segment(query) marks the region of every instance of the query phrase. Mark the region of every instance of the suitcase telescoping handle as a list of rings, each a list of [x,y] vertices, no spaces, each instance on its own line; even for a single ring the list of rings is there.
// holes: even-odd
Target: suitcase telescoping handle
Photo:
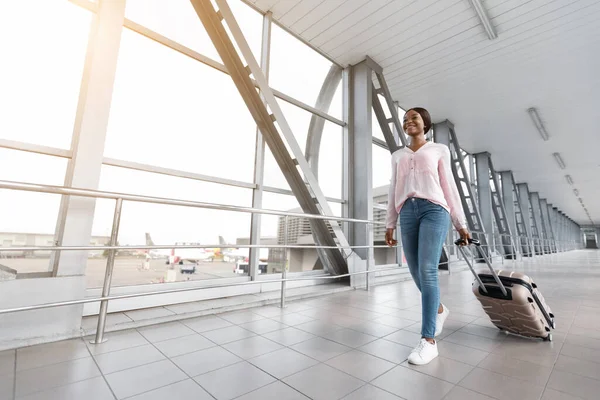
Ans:
[[[487,290],[485,286],[474,269],[468,257],[461,246],[465,244],[465,239],[461,238],[455,241],[455,245],[457,245],[465,261],[475,277],[481,289],[487,294]],[[507,292],[505,287],[498,276],[484,252],[481,252],[481,254],[497,284],[498,284],[504,296],[507,296]],[[469,238],[469,244],[472,244],[478,247],[482,244],[476,239]]]

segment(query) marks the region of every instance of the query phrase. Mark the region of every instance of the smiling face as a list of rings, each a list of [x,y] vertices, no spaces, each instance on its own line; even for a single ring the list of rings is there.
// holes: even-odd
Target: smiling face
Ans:
[[[404,115],[403,128],[408,136],[413,137],[424,134],[425,124],[420,114],[414,110],[410,110]]]

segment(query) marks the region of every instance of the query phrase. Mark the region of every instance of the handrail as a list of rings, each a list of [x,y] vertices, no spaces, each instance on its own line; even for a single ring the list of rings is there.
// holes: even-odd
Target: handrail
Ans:
[[[260,284],[279,283],[294,281],[313,280],[317,279],[329,280],[340,279],[357,275],[375,273],[390,270],[399,270],[399,265],[394,267],[382,268],[366,271],[361,271],[339,275],[314,276],[306,277],[297,277],[291,278],[262,280],[234,283],[220,284],[204,286],[162,290],[149,292],[135,293],[111,296],[105,296],[75,300],[40,304],[36,305],[19,307],[8,309],[0,309],[0,315],[17,312],[35,310],[56,307],[92,303],[102,301],[116,300],[155,295],[176,293],[200,290],[237,286],[244,286]]]
[[[275,210],[261,209],[254,208],[186,200],[181,200],[157,197],[120,193],[68,187],[0,180],[0,189],[4,189],[46,193],[74,196],[97,198],[138,202],[180,206],[237,212],[252,213],[271,215],[295,217],[313,219],[328,220],[379,225],[385,225],[385,222],[372,221],[366,220],[312,214],[287,212]]]

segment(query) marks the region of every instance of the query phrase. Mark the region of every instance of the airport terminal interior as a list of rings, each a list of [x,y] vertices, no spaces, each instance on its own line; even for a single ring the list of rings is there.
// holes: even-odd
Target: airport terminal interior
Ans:
[[[0,2],[1,74],[0,113],[0,400],[251,400],[255,399],[382,400],[596,400],[600,389],[600,114],[599,0],[11,0]],[[400,219],[395,218],[394,245],[385,239],[397,176],[433,176],[453,187],[474,245],[459,247],[454,243],[463,235],[452,226],[439,232],[441,256],[429,264],[437,275],[441,305],[435,340],[425,335],[427,304],[410,272]],[[404,121],[414,107],[427,108],[432,124],[425,134],[428,146],[447,150],[447,178],[411,162],[398,169],[394,163],[402,152],[418,158]],[[415,362],[415,350],[421,358],[434,341],[439,354],[421,365]]]

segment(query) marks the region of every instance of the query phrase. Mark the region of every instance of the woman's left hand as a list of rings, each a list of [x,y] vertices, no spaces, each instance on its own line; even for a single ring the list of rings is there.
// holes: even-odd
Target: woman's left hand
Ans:
[[[460,236],[463,241],[463,245],[462,243],[461,246],[464,246],[469,244],[469,239],[471,239],[471,236],[467,228],[463,228],[459,230],[458,231],[458,232]]]

